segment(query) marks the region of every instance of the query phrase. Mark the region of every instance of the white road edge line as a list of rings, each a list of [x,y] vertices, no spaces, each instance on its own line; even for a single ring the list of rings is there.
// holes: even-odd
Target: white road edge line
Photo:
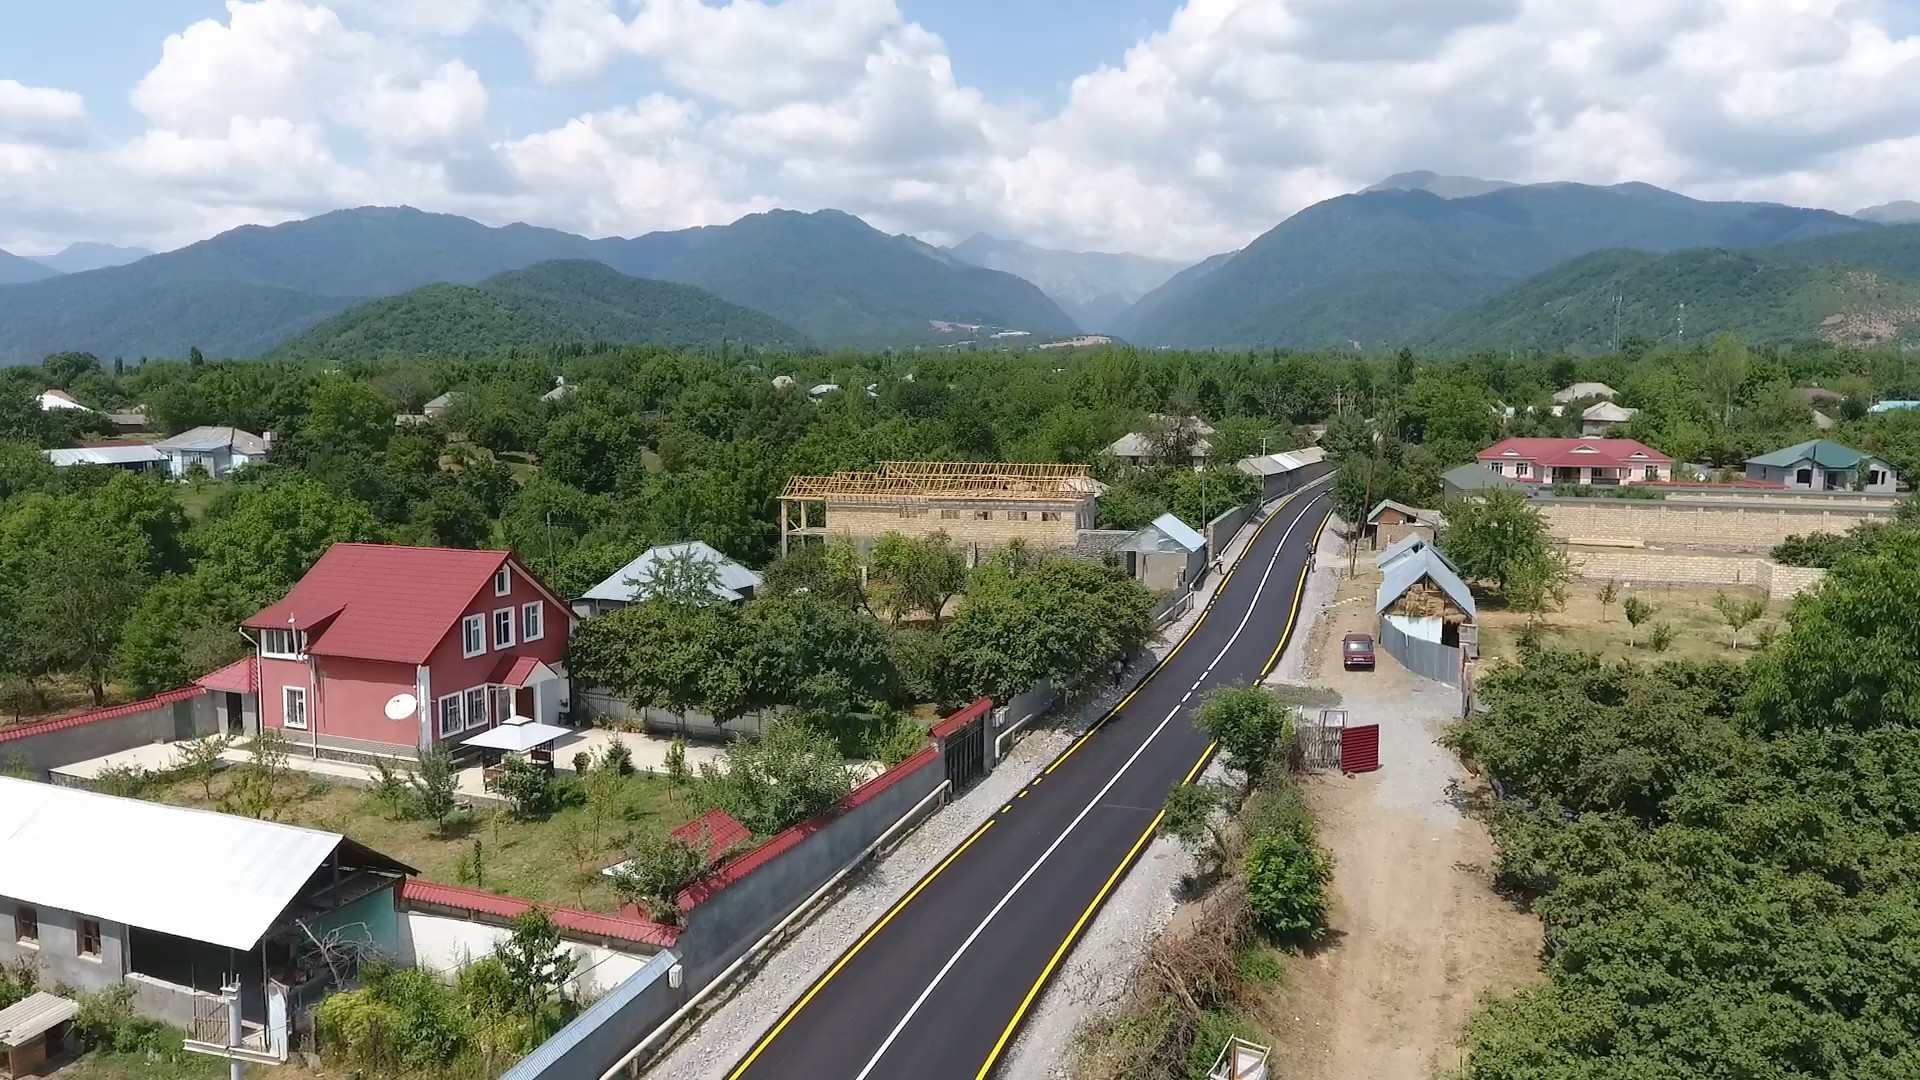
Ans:
[[[992,908],[940,969],[926,988],[922,991],[859,1073],[854,1080],[866,1080],[882,1058],[945,977],[991,922],[1094,808],[1100,804],[1108,792],[1157,738],[1167,725],[1181,711],[1177,705],[1157,726],[1084,808]],[[1305,512],[1320,496],[1316,495],[1305,503],[1282,535],[1273,557],[1269,560],[1246,614],[1214,659],[1214,664],[1231,648],[1246,626],[1268,583],[1280,552],[1296,526],[1306,516]]]

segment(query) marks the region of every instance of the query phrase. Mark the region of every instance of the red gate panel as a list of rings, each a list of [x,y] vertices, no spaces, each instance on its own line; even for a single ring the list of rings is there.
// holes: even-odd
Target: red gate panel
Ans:
[[[1357,773],[1374,771],[1380,768],[1379,742],[1379,724],[1347,727],[1342,733],[1340,747],[1342,772]]]

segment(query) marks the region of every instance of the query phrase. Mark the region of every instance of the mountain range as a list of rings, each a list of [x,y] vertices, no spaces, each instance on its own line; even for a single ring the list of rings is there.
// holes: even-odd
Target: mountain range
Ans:
[[[1099,331],[1110,329],[1133,303],[1177,274],[1188,264],[1126,253],[1116,254],[1054,250],[980,233],[946,250],[970,264],[1015,274],[1035,284],[1060,305],[1084,330]]]
[[[0,252],[0,364],[31,362],[50,352],[75,348],[106,356],[182,355],[192,346],[214,356],[483,350],[561,337],[690,343],[722,338],[788,347],[928,347],[992,338],[1033,343],[1090,329],[1148,347],[1594,350],[1631,336],[1677,339],[1684,303],[1689,337],[1727,328],[1759,342],[1906,340],[1908,324],[1920,327],[1920,228],[1889,224],[1920,217],[1920,205],[1896,202],[1850,215],[1764,203],[1702,201],[1648,185],[1526,184],[1416,171],[1304,208],[1247,245],[1188,266],[1134,255],[1060,251],[982,233],[947,248],[883,232],[844,212],[769,211],[723,225],[598,240],[522,223],[493,228],[458,216],[370,206],[271,227],[246,226],[177,250],[71,274]],[[139,251],[79,244],[51,260],[77,267],[138,256]]]
[[[357,306],[321,322],[279,351],[289,357],[330,359],[482,355],[513,348],[559,343],[653,343],[671,345],[704,345],[725,341],[771,348],[792,349],[810,347],[804,335],[766,314],[725,302],[705,289],[627,276],[602,263],[586,260],[548,261],[495,276],[476,286],[435,284]]]
[[[1560,183],[1500,187],[1482,194],[1445,197],[1428,190],[1397,187],[1336,197],[1296,213],[1196,279],[1178,277],[1142,299],[1115,328],[1119,336],[1143,344],[1194,347],[1344,347],[1379,350],[1422,341],[1450,317],[1537,274],[1594,251],[1621,247],[1660,255],[1689,248],[1753,248],[1879,228],[1841,213],[1768,204],[1700,201],[1640,183],[1605,187]]]
[[[493,228],[460,217],[405,208],[364,207],[271,227],[248,226],[125,265],[50,277],[29,260],[0,261],[12,284],[0,285],[0,363],[31,362],[50,352],[73,348],[105,356],[180,356],[193,346],[213,356],[249,356],[273,350],[325,319],[364,302],[433,284],[474,285],[508,271],[556,260],[592,260],[626,274],[703,288],[730,303],[770,315],[823,347],[879,347],[946,342],[965,332],[944,327],[1019,328],[1042,338],[1076,332],[1074,320],[1034,285],[1010,274],[975,266],[910,237],[890,236],[840,211],[761,213],[725,225],[600,240],[523,224]]]

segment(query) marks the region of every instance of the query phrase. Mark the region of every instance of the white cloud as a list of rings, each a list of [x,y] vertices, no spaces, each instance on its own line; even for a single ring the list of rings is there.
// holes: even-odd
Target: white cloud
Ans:
[[[1776,199],[1848,209],[1920,191],[1920,40],[1898,28],[1888,0],[1192,0],[1108,65],[1073,74],[1063,102],[1047,110],[961,79],[940,36],[883,0],[230,0],[226,14],[172,34],[131,98],[150,128],[118,148],[61,144],[54,136],[87,125],[78,96],[0,82],[0,241],[87,199],[116,199],[98,213],[131,215],[169,236],[241,213],[391,201],[597,232],[627,233],[719,221],[768,206],[841,207],[886,227],[946,240],[983,227],[1045,244],[1196,257],[1240,245],[1299,207],[1405,169],[1426,168],[1519,180],[1648,181],[1702,196]],[[470,31],[490,25],[519,37],[540,87],[487,86],[512,75],[461,49]],[[496,126],[493,97],[579,102],[570,119],[516,130]],[[120,171],[115,190],[74,178],[105,163]],[[651,91],[609,101],[608,87],[638,84]]]
[[[78,141],[84,138],[87,118],[84,100],[80,94],[60,89],[27,86],[10,79],[0,79],[0,137],[9,136],[31,141],[62,143]]]

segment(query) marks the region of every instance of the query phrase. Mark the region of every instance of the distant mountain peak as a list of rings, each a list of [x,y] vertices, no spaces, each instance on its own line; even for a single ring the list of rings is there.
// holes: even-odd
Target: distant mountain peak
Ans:
[[[128,264],[154,254],[150,250],[89,241],[75,241],[58,253],[34,259],[43,265],[63,273],[76,273]]]
[[[1881,224],[1909,224],[1920,223],[1920,203],[1912,200],[1897,200],[1892,202],[1864,208],[1851,215],[1856,218]]]
[[[1364,189],[1362,193],[1395,190],[1425,191],[1447,199],[1469,198],[1517,186],[1510,181],[1484,179],[1473,177],[1440,174],[1430,170],[1415,170],[1392,175]]]

